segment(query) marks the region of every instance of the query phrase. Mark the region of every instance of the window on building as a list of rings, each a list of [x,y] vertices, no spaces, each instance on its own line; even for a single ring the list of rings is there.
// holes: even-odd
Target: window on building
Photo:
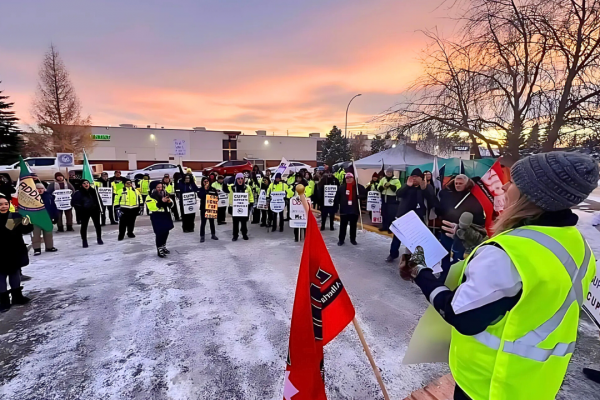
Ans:
[[[234,160],[238,159],[237,158],[237,142],[234,138],[230,138],[228,139],[224,139],[223,142],[223,161]]]

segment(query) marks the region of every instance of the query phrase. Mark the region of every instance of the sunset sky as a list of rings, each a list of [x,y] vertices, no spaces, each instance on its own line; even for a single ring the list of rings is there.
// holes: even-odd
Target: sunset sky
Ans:
[[[56,45],[69,71],[86,115],[91,114],[94,125],[117,125],[123,123],[181,128],[204,126],[210,129],[243,130],[246,134],[261,129],[278,134],[302,135],[311,132],[328,132],[334,124],[343,128],[346,104],[354,94],[363,93],[350,107],[349,124],[354,132],[361,130],[372,133],[376,126],[364,124],[372,117],[401,100],[403,92],[421,70],[418,58],[426,40],[419,30],[437,28],[450,35],[455,24],[447,18],[451,12],[438,0],[174,0],[111,0],[93,1],[71,0],[22,0],[2,3],[0,29],[0,89],[15,102],[15,109],[24,123],[31,123],[30,110],[37,83],[37,75],[44,53],[52,42]]]

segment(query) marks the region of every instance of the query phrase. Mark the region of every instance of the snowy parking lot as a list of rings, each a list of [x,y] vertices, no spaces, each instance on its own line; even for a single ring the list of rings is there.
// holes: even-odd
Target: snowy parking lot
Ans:
[[[31,265],[23,271],[34,279],[25,283],[24,293],[34,298],[30,305],[13,309],[0,316],[0,399],[281,399],[291,314],[302,243],[294,243],[292,230],[272,233],[250,224],[250,241],[231,242],[231,223],[216,228],[220,241],[199,242],[198,220],[195,233],[183,234],[178,222],[169,239],[168,246],[172,253],[165,259],[157,258],[148,217],[138,219],[135,238],[117,242],[116,226],[105,227],[104,246],[90,245],[90,249],[82,249],[78,231],[54,235],[59,252],[31,258]],[[338,232],[324,231],[324,236],[336,266],[354,304],[360,322],[392,399],[402,399],[412,391],[449,372],[445,364],[405,366],[401,362],[412,332],[427,304],[417,286],[399,279],[397,266],[384,263],[391,239],[369,232],[359,233],[357,246],[336,246]],[[382,399],[381,394],[355,331],[350,326],[325,349],[326,388],[330,399]],[[560,399],[600,399],[596,386],[584,379],[581,368],[587,366],[597,367],[600,362],[600,345],[596,328],[585,318],[581,321],[580,338]],[[596,254],[600,256],[600,233],[588,224],[592,214],[581,212],[584,232]]]

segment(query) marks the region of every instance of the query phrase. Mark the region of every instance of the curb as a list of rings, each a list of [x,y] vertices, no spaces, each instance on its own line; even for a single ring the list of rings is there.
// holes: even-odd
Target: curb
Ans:
[[[413,392],[413,393],[403,400],[453,400],[454,394],[455,382],[451,374],[447,374],[429,384],[423,388]]]

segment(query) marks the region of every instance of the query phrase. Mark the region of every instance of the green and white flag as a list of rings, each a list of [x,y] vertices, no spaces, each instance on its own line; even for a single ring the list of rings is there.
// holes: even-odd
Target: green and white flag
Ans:
[[[85,180],[89,181],[92,188],[96,189],[94,186],[94,181],[93,172],[88,160],[85,150],[83,150],[84,163],[83,164],[82,179]],[[95,190],[97,198],[98,198],[98,203],[101,207],[101,212],[103,210],[102,206],[103,204],[102,200],[99,195],[98,190]]]
[[[40,227],[44,231],[50,232],[54,229],[52,222],[39,193],[38,194],[34,180],[37,176],[31,172],[28,166],[19,155],[20,165],[20,174],[17,193],[18,201],[18,212],[23,216],[28,216],[33,224]]]

